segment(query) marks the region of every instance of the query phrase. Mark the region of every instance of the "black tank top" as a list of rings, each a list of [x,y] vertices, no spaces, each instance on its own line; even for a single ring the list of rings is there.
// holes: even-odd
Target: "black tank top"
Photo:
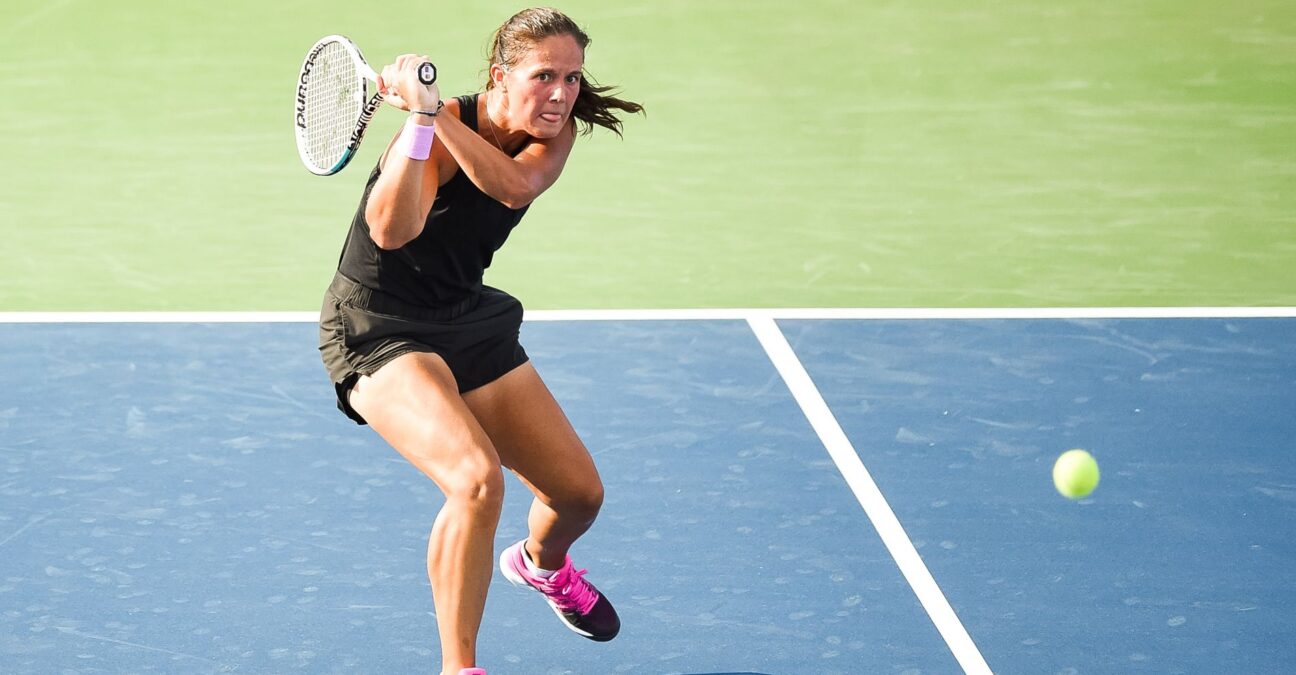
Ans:
[[[461,169],[439,189],[420,236],[398,249],[389,251],[378,248],[369,235],[369,227],[364,215],[371,190],[380,175],[380,166],[375,166],[369,178],[341,255],[337,270],[365,287],[383,292],[409,304],[424,307],[443,307],[457,303],[480,292],[484,270],[490,265],[494,254],[504,243],[528,208],[511,209],[482,192]],[[477,94],[458,97],[461,121],[472,130],[477,131]]]

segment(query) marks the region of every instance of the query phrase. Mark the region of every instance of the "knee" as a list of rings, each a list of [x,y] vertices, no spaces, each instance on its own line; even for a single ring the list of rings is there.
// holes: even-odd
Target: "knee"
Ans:
[[[443,490],[448,501],[455,502],[475,510],[488,511],[499,511],[502,506],[505,486],[501,468],[498,462],[493,462],[483,458],[462,459],[452,470],[448,478],[444,481]]]
[[[601,482],[595,481],[589,485],[584,486],[565,495],[561,502],[553,505],[555,510],[570,518],[593,522],[601,509],[604,499],[604,489]]]

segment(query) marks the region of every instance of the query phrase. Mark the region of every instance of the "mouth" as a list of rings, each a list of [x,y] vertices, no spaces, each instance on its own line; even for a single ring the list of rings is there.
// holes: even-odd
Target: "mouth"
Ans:
[[[550,123],[560,123],[563,118],[563,114],[559,113],[548,112],[539,114],[540,119]]]

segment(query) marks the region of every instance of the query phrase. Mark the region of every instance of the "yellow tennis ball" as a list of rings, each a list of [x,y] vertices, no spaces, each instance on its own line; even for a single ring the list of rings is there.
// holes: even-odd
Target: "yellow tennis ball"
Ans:
[[[1053,468],[1053,481],[1058,492],[1069,499],[1080,499],[1090,494],[1098,485],[1100,478],[1099,468],[1094,458],[1083,449],[1072,449],[1061,454],[1057,459]]]

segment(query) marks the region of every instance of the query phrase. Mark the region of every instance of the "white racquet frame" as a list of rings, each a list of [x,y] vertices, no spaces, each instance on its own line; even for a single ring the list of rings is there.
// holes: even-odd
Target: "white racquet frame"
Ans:
[[[370,96],[371,83],[377,84],[378,75],[369,65],[354,42],[342,35],[329,35],[317,41],[307,53],[302,65],[297,82],[294,122],[295,133],[299,155],[304,165],[314,174],[326,176],[336,174],[344,168],[354,156],[362,140],[368,125],[384,99],[383,92],[375,90]],[[316,156],[318,148],[312,146],[308,125],[308,109],[307,84],[320,53],[333,45],[339,46],[350,56],[356,72],[358,85],[352,95],[359,108],[359,114],[338,158],[327,162],[327,167]],[[433,64],[425,62],[419,65],[418,77],[426,86],[436,82],[436,69]],[[336,152],[338,145],[334,142],[330,144],[330,155]]]

